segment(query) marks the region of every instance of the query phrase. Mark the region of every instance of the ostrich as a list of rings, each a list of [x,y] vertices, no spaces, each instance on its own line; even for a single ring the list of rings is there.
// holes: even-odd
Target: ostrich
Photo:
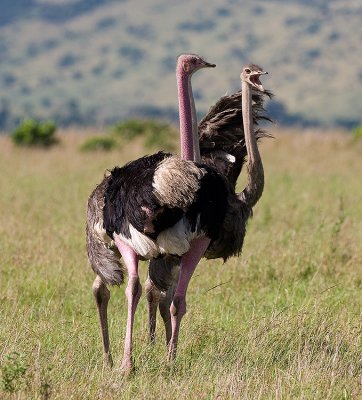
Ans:
[[[252,64],[243,68],[241,75],[242,85],[242,90],[230,96],[223,96],[200,122],[198,129],[201,150],[202,162],[214,168],[226,178],[230,193],[234,193],[237,179],[247,156],[249,157],[248,166],[248,185],[241,194],[228,196],[228,206],[222,228],[219,233],[218,238],[211,243],[203,256],[208,259],[223,258],[225,262],[231,255],[239,255],[243,244],[247,220],[252,214],[252,208],[261,196],[264,184],[264,177],[262,164],[256,144],[257,140],[268,135],[264,130],[256,129],[254,133],[253,125],[257,125],[260,119],[270,120],[264,113],[263,103],[265,96],[271,97],[271,93],[265,90],[261,84],[258,76],[265,74],[259,66]],[[178,278],[179,268],[179,257],[173,256],[167,256],[162,258],[149,260],[149,273],[146,283],[146,287],[149,311],[149,336],[152,343],[155,339],[156,315],[158,305],[165,325],[166,335],[166,343],[170,342],[172,330],[171,323],[170,306]]]
[[[126,290],[128,305],[127,321],[124,354],[121,368],[127,373],[133,369],[132,354],[132,339],[134,316],[142,291],[138,275],[138,260],[155,258],[165,254],[174,254],[180,257],[181,270],[179,280],[172,303],[172,337],[169,348],[169,354],[175,354],[180,322],[185,310],[185,297],[188,283],[197,264],[212,240],[216,238],[224,217],[227,194],[227,189],[221,176],[211,168],[199,166],[188,160],[194,158],[194,142],[192,127],[195,113],[191,93],[191,75],[201,68],[216,67],[194,54],[183,54],[177,60],[177,77],[180,102],[180,129],[183,159],[161,152],[135,160],[121,168],[116,167],[96,188],[88,198],[86,235],[88,259],[96,275],[93,285],[93,293],[96,300],[103,346],[103,356],[106,363],[113,364],[109,346],[107,311],[110,294],[107,285],[121,284],[123,280],[123,270],[119,260],[121,256],[128,271],[128,282]],[[208,198],[208,204],[206,208],[202,202]],[[138,184],[134,182],[136,176]]]

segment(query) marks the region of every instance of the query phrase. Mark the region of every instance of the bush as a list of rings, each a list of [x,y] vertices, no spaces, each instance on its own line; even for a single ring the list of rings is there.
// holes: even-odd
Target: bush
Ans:
[[[135,137],[143,135],[148,128],[148,124],[147,121],[130,119],[130,120],[125,121],[117,123],[110,128],[111,132],[116,136],[120,137],[121,139],[130,140],[134,139]]]
[[[362,140],[362,125],[357,125],[352,131],[352,137],[354,142],[356,142]]]
[[[169,124],[153,120],[136,120],[133,119],[122,122],[120,122],[111,127],[111,131],[113,135],[125,141],[130,141],[137,137],[144,137],[145,141],[145,147],[153,149],[158,148],[160,149],[173,150],[177,135],[175,129]]]
[[[56,125],[50,121],[40,122],[33,119],[27,119],[22,122],[15,131],[11,132],[11,138],[16,145],[25,146],[33,146],[48,147],[58,142],[54,135],[56,130]]]
[[[129,45],[124,45],[119,48],[119,55],[125,58],[129,61],[133,63],[138,63],[144,59],[145,57],[145,51],[137,47]]]
[[[1,366],[1,389],[5,392],[14,393],[20,390],[23,385],[24,387],[25,375],[27,370],[27,366],[24,361],[23,357],[17,352],[13,352],[6,357],[4,362]]]
[[[75,65],[78,61],[78,56],[77,56],[70,52],[69,52],[60,57],[57,64],[59,68],[67,68]]]
[[[182,22],[178,24],[178,29],[184,31],[205,32],[213,30],[215,26],[215,22],[214,21],[210,19],[205,19],[207,20],[198,21],[192,22],[194,21],[188,21]]]
[[[109,151],[117,147],[117,143],[115,139],[111,137],[97,136],[98,137],[93,137],[89,139],[82,144],[80,148],[80,150],[85,151]]]

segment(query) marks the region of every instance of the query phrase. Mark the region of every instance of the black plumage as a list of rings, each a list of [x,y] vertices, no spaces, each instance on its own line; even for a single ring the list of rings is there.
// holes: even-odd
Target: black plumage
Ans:
[[[131,224],[140,232],[144,232],[147,217],[145,209],[147,209],[154,214],[162,207],[153,192],[152,182],[155,170],[164,159],[171,156],[171,153],[159,152],[152,155],[142,157],[121,167],[115,167],[111,172],[110,178],[107,180],[107,184],[104,196],[103,221],[104,227],[109,237],[113,239],[113,233],[121,234],[127,238],[130,238],[129,225]],[[167,221],[168,227],[173,225],[178,221],[173,219],[172,221]],[[157,228],[162,229],[162,226]]]
[[[121,167],[115,167],[111,172],[109,177],[105,178],[106,183],[104,189],[103,226],[111,241],[115,234],[120,234],[127,239],[131,239],[130,224],[138,231],[157,242],[157,238],[160,233],[170,228],[183,218],[190,228],[191,232],[198,234],[203,233],[213,241],[218,238],[225,217],[228,195],[228,183],[222,175],[215,169],[205,164],[196,164],[196,168],[203,172],[199,182],[199,187],[194,193],[190,194],[193,198],[192,202],[187,209],[168,205],[157,197],[153,186],[155,171],[162,166],[163,161],[173,155],[169,153],[160,152],[140,158]],[[190,163],[180,159],[179,163]]]
[[[199,217],[199,229],[203,231],[212,241],[216,239],[221,228],[225,217],[228,194],[227,183],[223,177],[214,169],[206,165],[200,164],[196,164],[206,172],[200,180],[200,188],[195,194],[195,200],[186,213],[186,217],[190,222],[192,231],[196,231],[196,222]]]

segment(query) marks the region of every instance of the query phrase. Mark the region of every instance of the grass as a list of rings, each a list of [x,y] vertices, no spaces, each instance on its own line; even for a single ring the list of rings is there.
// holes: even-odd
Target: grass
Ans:
[[[111,371],[103,369],[97,318],[91,287],[94,276],[87,263],[84,244],[85,204],[90,192],[101,179],[105,169],[135,158],[144,152],[136,143],[117,151],[87,154],[77,150],[85,135],[63,134],[61,145],[51,150],[15,148],[7,137],[0,137],[0,315],[0,399],[11,399],[175,399],[279,399],[284,398],[323,399],[354,399],[362,397],[362,325],[362,248],[361,244],[362,214],[360,171],[361,142],[351,142],[350,138],[339,134],[311,132],[300,134],[275,132],[276,139],[263,141],[261,148],[266,174],[265,191],[249,226],[242,257],[231,259],[223,266],[220,260],[202,262],[196,271],[188,292],[188,311],[182,323],[178,357],[174,365],[167,364],[161,321],[157,328],[157,344],[153,347],[147,343],[146,299],[142,297],[136,316],[134,347],[136,374],[126,379],[116,371],[122,357],[126,312],[124,289],[113,288],[109,310],[111,343],[116,368]],[[142,280],[145,280],[146,264],[141,264]]]

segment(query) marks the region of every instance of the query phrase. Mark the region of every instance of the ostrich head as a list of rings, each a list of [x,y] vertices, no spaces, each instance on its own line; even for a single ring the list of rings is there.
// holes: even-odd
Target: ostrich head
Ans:
[[[243,68],[240,76],[241,80],[249,84],[254,88],[259,91],[264,92],[264,89],[261,82],[259,78],[262,75],[268,74],[268,72],[263,71],[262,67],[259,66],[254,64],[249,64],[243,67]]]
[[[209,63],[204,60],[199,56],[195,54],[182,54],[178,57],[177,62],[178,66],[180,66],[184,72],[190,75],[190,76],[195,72],[202,68],[213,68],[217,65]]]

